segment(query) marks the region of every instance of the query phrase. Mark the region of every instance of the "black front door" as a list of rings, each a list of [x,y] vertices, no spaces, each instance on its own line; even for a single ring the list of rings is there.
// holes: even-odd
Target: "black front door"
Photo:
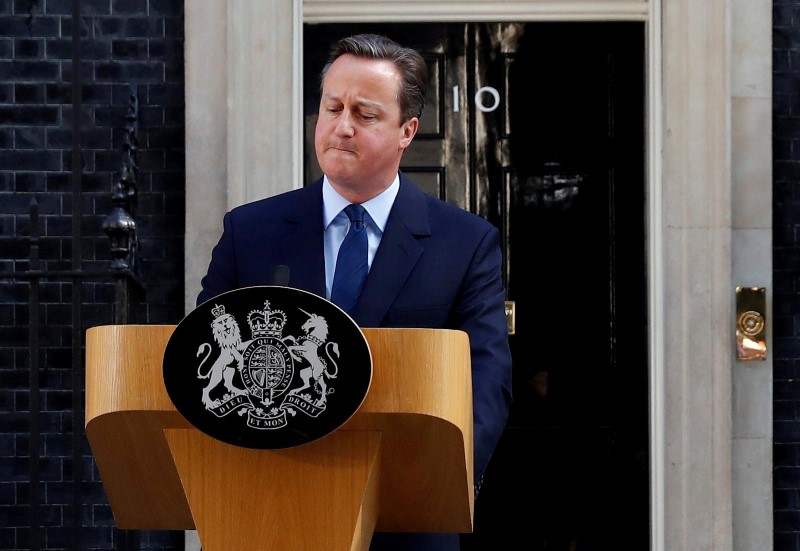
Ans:
[[[403,171],[428,192],[477,213],[494,223],[504,235],[505,277],[514,324],[510,338],[514,362],[514,405],[508,426],[491,462],[475,508],[475,533],[462,536],[463,550],[641,550],[649,547],[648,379],[645,246],[644,93],[644,25],[640,23],[583,23],[403,24],[306,24],[305,33],[306,182],[320,175],[312,146],[318,103],[319,75],[328,45],[337,38],[357,32],[380,32],[421,51],[430,65],[431,83],[420,131],[403,159]]]

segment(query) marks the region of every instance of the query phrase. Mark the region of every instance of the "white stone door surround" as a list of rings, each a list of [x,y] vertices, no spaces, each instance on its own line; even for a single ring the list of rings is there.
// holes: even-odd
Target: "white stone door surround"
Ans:
[[[232,206],[302,186],[302,22],[435,21],[519,21],[640,20],[647,27],[647,248],[649,292],[652,550],[772,550],[772,361],[738,362],[734,352],[734,290],[737,285],[767,287],[768,304],[772,298],[771,209],[771,0],[226,0],[185,2],[186,73],[186,312],[191,310],[225,211]],[[767,312],[768,344],[771,348],[771,312]],[[188,537],[187,548],[196,549],[196,539]]]

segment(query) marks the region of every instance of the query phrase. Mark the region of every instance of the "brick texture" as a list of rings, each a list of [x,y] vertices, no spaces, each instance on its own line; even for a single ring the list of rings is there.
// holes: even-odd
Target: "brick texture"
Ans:
[[[800,96],[800,1],[773,0],[773,238],[774,390],[773,394],[774,546],[775,550],[800,551],[800,442],[800,371],[800,261],[800,218],[798,214],[798,193],[800,182]]]
[[[28,271],[32,226],[29,214],[32,201],[38,203],[40,269],[69,270],[73,268],[74,188],[72,171],[73,141],[73,0],[0,0],[0,519],[0,551],[28,549],[142,549],[183,550],[183,531],[126,532],[115,528],[113,516],[83,431],[83,396],[72,394],[76,381],[83,388],[83,354],[73,354],[73,337],[81,344],[87,327],[115,323],[115,286],[112,278],[88,275],[78,280],[62,275],[39,280],[39,307],[31,308],[31,281],[11,274]],[[110,243],[101,226],[112,209],[112,186],[121,175],[126,118],[132,85],[139,101],[137,199],[134,211],[139,246],[136,273],[143,290],[132,293],[131,323],[175,324],[183,315],[184,139],[183,114],[183,2],[175,0],[81,0],[80,32],[81,124],[80,269],[85,272],[109,271]],[[38,392],[31,393],[30,360],[38,360]],[[80,315],[74,318],[73,301],[80,298]],[[38,313],[38,326],[31,332],[31,313]],[[31,429],[38,423],[38,441],[31,442]],[[38,340],[37,348],[30,347],[32,332]]]

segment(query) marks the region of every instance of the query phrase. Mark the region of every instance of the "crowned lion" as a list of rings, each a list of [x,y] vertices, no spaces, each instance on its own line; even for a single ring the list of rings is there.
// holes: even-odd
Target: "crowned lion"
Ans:
[[[234,317],[230,314],[225,313],[224,306],[218,306],[212,311],[217,314],[211,325],[214,339],[220,348],[220,354],[209,369],[203,374],[202,369],[211,356],[212,348],[209,343],[204,343],[198,348],[197,355],[206,354],[198,367],[197,377],[201,379],[211,379],[203,391],[203,403],[208,410],[217,405],[219,401],[210,399],[210,392],[222,382],[227,390],[233,394],[245,394],[244,390],[238,388],[232,383],[236,368],[241,370],[243,360],[241,350],[243,346],[240,329]]]

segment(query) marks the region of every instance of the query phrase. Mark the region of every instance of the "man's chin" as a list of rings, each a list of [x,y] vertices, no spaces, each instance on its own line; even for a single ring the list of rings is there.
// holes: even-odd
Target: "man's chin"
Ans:
[[[357,174],[353,167],[345,163],[326,163],[321,166],[323,173],[325,173],[331,181],[344,183],[349,182],[356,178]]]

